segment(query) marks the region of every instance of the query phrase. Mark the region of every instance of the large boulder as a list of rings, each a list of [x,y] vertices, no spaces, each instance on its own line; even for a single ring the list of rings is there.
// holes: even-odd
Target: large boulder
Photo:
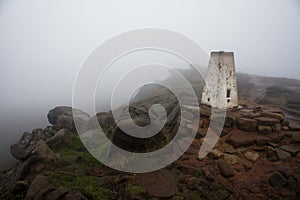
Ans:
[[[238,118],[236,122],[238,128],[245,131],[251,132],[255,132],[256,130],[257,125],[257,121],[253,119],[247,118]]]
[[[30,156],[30,152],[32,151],[34,147],[33,145],[28,147],[23,147],[22,144],[17,143],[10,146],[10,152],[12,156],[18,160],[25,160]]]
[[[93,129],[97,129],[99,128],[99,124],[103,129],[112,129],[115,125],[116,124],[114,120],[114,118],[111,112],[101,112],[103,113],[98,113],[89,120],[88,126],[88,130]]]
[[[10,148],[11,155],[15,158],[23,161],[29,158],[31,155],[36,154],[43,154],[47,153],[47,154],[51,152],[51,150],[43,140],[38,137],[39,138],[32,137],[33,134],[26,132],[25,132],[21,138],[20,141],[15,144],[11,145]],[[46,156],[45,158],[49,156],[44,155]],[[48,149],[50,150],[48,153]]]
[[[43,140],[39,140],[35,145],[30,146],[25,149],[20,150],[20,155],[16,156],[14,153],[13,155],[18,158],[22,160],[22,162],[18,162],[12,171],[5,179],[5,183],[2,188],[2,192],[8,191],[17,181],[21,181],[25,179],[26,177],[35,175],[40,172],[41,169],[42,171],[44,161],[56,162],[59,160],[59,156],[56,155],[47,145]],[[15,150],[13,147],[11,150]],[[19,158],[18,156],[23,156]]]
[[[58,131],[57,134],[50,138],[45,141],[48,146],[52,149],[56,149],[61,147],[68,142],[67,137],[68,134],[72,134],[72,132],[70,130],[66,129],[62,129]]]
[[[65,128],[71,130],[75,130],[74,118],[73,115],[76,116],[76,120],[80,125],[80,127],[84,130],[86,130],[88,125],[88,121],[90,120],[90,116],[86,113],[78,109],[72,109],[71,107],[63,106],[58,106],[49,111],[48,115],[47,116],[48,120],[53,126],[56,130],[62,129]]]
[[[39,128],[35,129],[33,129],[32,132],[32,137],[33,135],[31,142],[31,143],[35,143],[40,140],[45,140],[53,135],[52,134],[52,133],[47,132],[43,129]],[[56,133],[55,131],[54,134]]]
[[[68,115],[63,115],[65,114],[58,116],[56,121],[54,125],[53,123],[53,126],[56,130],[63,129],[65,128],[70,130],[74,130],[75,126],[74,124],[73,117]]]
[[[19,141],[19,146],[22,147],[26,148],[26,147],[30,145],[31,140],[33,139],[33,135],[32,134],[28,132],[24,132],[24,133]]]
[[[1,177],[1,189],[0,193],[4,194],[6,192],[12,188],[17,182],[17,181],[21,181],[25,179],[27,177],[32,174],[36,174],[38,170],[41,163],[44,159],[38,156],[31,156],[26,160],[22,162],[18,162],[14,168],[12,169],[11,173],[4,175],[6,176]]]
[[[32,156],[33,155],[38,156],[44,159],[50,160],[54,160],[58,159],[58,156],[55,154],[54,153],[49,147],[43,140],[39,140],[34,149],[30,152]]]
[[[60,115],[72,116],[73,115],[72,110],[72,108],[71,107],[63,106],[59,106],[57,107],[56,107],[49,111],[47,117],[49,122],[54,125],[56,123],[57,119]]]
[[[34,147],[34,146],[31,141],[32,141],[33,137],[33,136],[31,133],[25,132],[17,143],[10,146],[10,149],[11,155],[15,158],[19,160],[26,160],[28,157],[30,152]]]
[[[31,132],[33,133],[26,132],[24,133],[18,142],[10,146],[10,151],[13,157],[14,157],[19,160],[25,160],[31,155],[32,149],[33,151],[37,143],[41,140],[46,140],[49,138],[53,137],[56,133],[56,132],[52,127],[48,127],[45,129],[35,129]]]

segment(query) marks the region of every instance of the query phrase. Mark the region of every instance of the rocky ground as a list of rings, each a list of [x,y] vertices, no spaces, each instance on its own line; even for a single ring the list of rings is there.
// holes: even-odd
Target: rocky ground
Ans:
[[[48,112],[48,121],[53,125],[43,129],[35,129],[31,133],[25,132],[19,142],[11,146],[11,154],[20,162],[10,170],[1,172],[0,185],[0,191],[1,199],[113,199],[271,199],[300,199],[300,126],[297,122],[287,121],[281,110],[254,105],[250,107],[228,110],[224,128],[216,147],[203,159],[199,159],[198,154],[211,119],[209,107],[201,106],[201,117],[197,134],[191,146],[177,161],[165,168],[154,172],[142,174],[134,174],[119,172],[103,165],[89,154],[82,144],[77,134],[72,117],[72,109],[68,107],[57,107]],[[160,133],[151,140],[136,140],[125,135],[114,123],[111,113],[100,113],[91,118],[84,112],[77,110],[80,120],[86,124],[87,130],[95,128],[91,126],[89,122],[96,119],[104,126],[108,137],[116,144],[124,148],[131,148],[138,151],[168,143],[172,138],[179,125],[178,121],[179,115],[176,100],[168,97],[169,106],[167,110],[168,114],[168,120],[166,125]],[[143,125],[149,123],[147,106],[139,104],[131,107],[132,116],[136,123]],[[187,123],[186,129],[190,128]]]

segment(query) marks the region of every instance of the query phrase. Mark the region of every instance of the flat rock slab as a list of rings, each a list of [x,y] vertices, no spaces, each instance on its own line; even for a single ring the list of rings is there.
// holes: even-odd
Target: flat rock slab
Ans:
[[[282,111],[283,110],[277,109],[266,109],[268,110],[264,110],[264,112],[268,112],[272,113],[283,114]]]
[[[272,142],[278,143],[284,139],[285,137],[285,133],[287,132],[280,132],[276,133],[273,133],[267,136],[269,137],[274,141]]]
[[[253,119],[247,118],[238,118],[236,122],[238,128],[239,128],[245,131],[254,132],[256,131],[257,123],[257,121]]]
[[[235,130],[230,133],[231,135],[227,138],[226,142],[229,144],[230,144],[236,148],[243,147],[245,147],[250,146],[254,144],[254,139],[251,133],[247,133],[239,130]]]
[[[266,117],[257,117],[259,118],[254,118],[257,120],[258,124],[263,125],[270,125],[279,124],[280,122],[280,120]]]
[[[300,143],[300,133],[298,132],[296,132],[292,134],[290,141],[292,143]]]
[[[288,161],[289,157],[290,159],[291,154],[288,152],[280,148],[276,148],[275,151],[276,149],[276,153],[278,157],[281,161]]]
[[[300,124],[294,122],[290,122],[292,123],[289,123],[289,129],[292,131],[299,131],[300,129]]]
[[[214,149],[210,151],[209,156],[214,159],[217,159],[224,155],[222,152],[216,149]]]
[[[258,132],[264,134],[268,134],[272,132],[272,128],[270,126],[266,125],[259,125],[258,128]]]
[[[259,157],[259,153],[253,152],[249,152],[249,151],[245,153],[244,156],[249,160],[253,162],[255,162]]]
[[[241,159],[239,159],[241,158],[235,155],[227,154],[224,155],[224,160],[229,164],[234,165],[235,164],[239,164]]]
[[[300,149],[292,146],[284,145],[279,148],[287,152],[291,153],[292,156],[295,156],[300,150]]]
[[[253,119],[254,118],[261,117],[260,113],[254,113],[250,112],[252,113],[242,113],[241,116],[245,118],[249,118]]]
[[[261,136],[257,136],[255,137],[255,141],[258,147],[259,146],[263,146],[270,142],[272,142],[272,139],[268,137]]]
[[[262,117],[266,117],[275,119],[279,120],[283,120],[284,118],[283,114],[271,112],[262,112],[261,115]]]
[[[283,177],[281,173],[277,172],[273,172],[275,173],[272,173],[268,180],[268,182],[269,182],[271,186],[276,187],[281,186],[287,183],[287,180]]]
[[[176,185],[175,178],[168,170],[163,169],[158,171],[142,174],[140,174],[136,175],[134,182],[138,185],[144,188],[150,196],[163,198],[170,197],[171,197],[177,194],[178,190]]]

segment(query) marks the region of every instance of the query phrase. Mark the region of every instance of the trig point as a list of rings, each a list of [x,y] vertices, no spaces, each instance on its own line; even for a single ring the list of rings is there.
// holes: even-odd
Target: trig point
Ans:
[[[236,72],[234,60],[234,56],[233,52],[227,52],[221,51],[219,52],[212,52],[210,58],[206,79],[206,84],[203,91],[201,103],[211,106],[215,108],[225,109],[232,108],[238,106],[238,96],[237,87]]]

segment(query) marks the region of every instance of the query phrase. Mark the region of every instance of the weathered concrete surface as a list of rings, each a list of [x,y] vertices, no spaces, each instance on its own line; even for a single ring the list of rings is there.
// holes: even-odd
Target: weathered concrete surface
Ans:
[[[221,52],[213,52],[211,53],[206,80],[206,84],[203,91],[202,98],[202,103],[213,107],[222,109],[227,108],[232,108],[238,105],[238,97],[236,76],[236,72],[234,60],[234,56],[233,52],[225,52],[219,51]]]

